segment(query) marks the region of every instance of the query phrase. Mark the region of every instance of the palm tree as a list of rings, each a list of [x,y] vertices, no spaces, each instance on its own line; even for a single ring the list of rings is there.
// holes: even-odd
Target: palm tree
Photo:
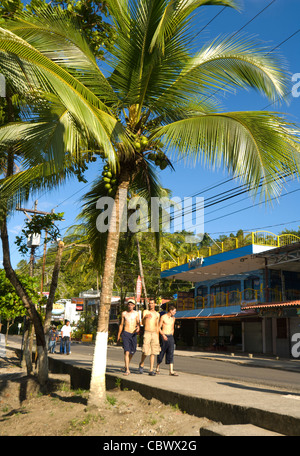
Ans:
[[[105,397],[105,376],[108,321],[120,232],[121,216],[127,201],[127,191],[150,198],[160,194],[156,174],[157,167],[163,169],[169,165],[172,154],[197,161],[208,162],[210,166],[222,166],[235,175],[239,175],[248,189],[261,194],[267,200],[280,192],[284,175],[299,173],[296,129],[278,113],[256,111],[225,112],[220,106],[219,89],[254,88],[273,101],[285,97],[287,79],[278,59],[252,40],[240,37],[218,39],[206,44],[196,53],[192,44],[191,20],[197,8],[206,5],[219,5],[238,8],[239,0],[110,0],[109,6],[118,38],[107,63],[111,68],[108,78],[101,72],[82,34],[77,31],[73,19],[68,19],[58,11],[54,13],[46,8],[36,18],[26,14],[6,23],[0,31],[0,72],[8,71],[4,63],[9,59],[12,77],[18,81],[19,75],[16,69],[21,67],[31,85],[44,94],[44,104],[56,106],[64,141],[51,148],[51,153],[61,165],[66,151],[72,156],[84,152],[95,152],[107,161],[109,176],[100,176],[87,197],[85,210],[90,222],[90,243],[98,245],[99,251],[105,251],[100,307],[89,400],[90,405],[101,406]],[[33,121],[0,131],[0,140],[13,140],[18,132],[23,141],[21,146],[31,152],[39,146],[47,150],[46,134],[52,124],[46,120],[42,123]],[[102,196],[113,196],[114,202],[109,229],[103,235],[106,243],[99,246],[99,233],[96,228],[97,218],[96,203]]]

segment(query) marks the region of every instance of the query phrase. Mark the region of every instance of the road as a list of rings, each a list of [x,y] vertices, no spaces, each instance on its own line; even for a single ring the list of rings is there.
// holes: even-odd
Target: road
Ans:
[[[184,372],[208,377],[212,377],[245,382],[267,387],[268,386],[277,387],[284,390],[300,392],[300,374],[298,373],[278,370],[276,369],[264,368],[238,364],[216,360],[211,360],[200,358],[175,355],[174,362],[174,366],[177,372]],[[118,361],[122,362],[123,358],[123,351],[112,348],[108,348],[108,361]],[[132,367],[137,368],[140,357],[139,352],[134,355],[132,362]],[[146,359],[145,365],[146,369],[149,368],[149,361]],[[162,363],[161,369],[167,369]]]
[[[176,371],[209,377],[219,378],[227,380],[233,380],[253,384],[262,387],[275,387],[288,392],[300,392],[300,373],[281,370],[263,367],[260,367],[216,360],[204,359],[200,357],[192,356],[180,356],[175,353],[174,364]],[[70,358],[64,355],[64,359],[75,362],[75,364],[91,368],[94,346],[74,342],[71,348],[72,353]],[[110,367],[123,367],[123,353],[122,349],[108,346],[107,357],[107,365]],[[141,355],[139,350],[134,356],[131,364],[133,372],[137,370]],[[21,338],[17,336],[10,336],[9,340],[17,341],[21,343]],[[149,367],[149,359],[147,358],[145,364],[145,372]],[[167,369],[163,362],[161,369]]]

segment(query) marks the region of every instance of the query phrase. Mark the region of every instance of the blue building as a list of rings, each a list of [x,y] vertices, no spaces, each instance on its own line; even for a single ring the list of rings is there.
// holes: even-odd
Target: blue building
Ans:
[[[249,352],[272,354],[279,356],[290,356],[297,332],[300,340],[300,243],[296,237],[284,238],[273,235],[275,239],[269,236],[268,242],[252,243],[210,256],[189,258],[185,263],[169,264],[170,268],[162,267],[161,278],[181,280],[195,284],[192,293],[178,293],[176,321],[178,346],[199,347],[210,350],[216,349],[239,350]]]

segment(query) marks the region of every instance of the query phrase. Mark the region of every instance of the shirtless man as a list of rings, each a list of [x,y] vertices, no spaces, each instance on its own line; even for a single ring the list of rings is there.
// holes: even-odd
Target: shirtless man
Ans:
[[[144,366],[145,357],[150,355],[150,368],[149,375],[153,376],[156,375],[154,369],[154,365],[155,355],[158,355],[160,353],[159,334],[159,313],[155,311],[155,303],[154,299],[150,299],[149,306],[149,310],[144,310],[143,314],[142,323],[144,327],[144,333],[142,353],[141,361],[139,365],[139,370],[140,374],[143,374]]]
[[[135,304],[134,300],[130,299],[127,304],[128,304],[128,310],[123,312],[121,322],[119,326],[119,330],[117,339],[117,343],[120,339],[121,334],[122,332],[122,337],[124,353],[125,369],[124,375],[130,375],[129,365],[131,360],[133,356],[136,351],[137,345],[137,335],[139,331],[140,326],[139,319],[139,313],[134,310]]]
[[[159,374],[160,372],[159,367],[165,355],[166,355],[166,364],[169,364],[169,375],[174,376],[179,376],[173,369],[174,363],[173,358],[174,360],[174,340],[173,333],[174,335],[175,318],[176,310],[175,306],[170,306],[168,312],[161,316],[159,324],[159,331],[163,340],[161,348],[161,352],[157,358],[157,362],[156,373]]]

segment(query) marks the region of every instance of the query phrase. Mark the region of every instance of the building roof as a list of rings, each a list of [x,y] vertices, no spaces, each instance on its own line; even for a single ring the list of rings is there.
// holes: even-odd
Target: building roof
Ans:
[[[163,278],[183,280],[196,283],[199,282],[248,272],[263,268],[265,265],[265,260],[264,256],[257,256],[261,253],[274,248],[275,247],[264,246],[253,244],[251,244],[240,248],[203,258],[202,264],[197,263],[195,267],[191,267],[191,264],[187,263],[161,272],[161,277]]]
[[[224,318],[231,318],[244,316],[249,315],[253,315],[257,313],[247,310],[241,309],[241,305],[233,305],[233,306],[209,308],[194,309],[190,310],[177,311],[175,317],[177,319],[203,319]]]
[[[274,248],[272,250],[261,252],[256,255],[257,258],[264,258],[267,263],[267,267],[270,269],[283,269],[287,271],[300,272],[300,242],[295,242],[288,245],[284,245],[280,247]]]
[[[242,308],[246,310],[255,309],[268,308],[287,307],[300,307],[300,300],[295,300],[293,301],[278,302],[272,303],[259,303],[246,306],[245,306]]]

